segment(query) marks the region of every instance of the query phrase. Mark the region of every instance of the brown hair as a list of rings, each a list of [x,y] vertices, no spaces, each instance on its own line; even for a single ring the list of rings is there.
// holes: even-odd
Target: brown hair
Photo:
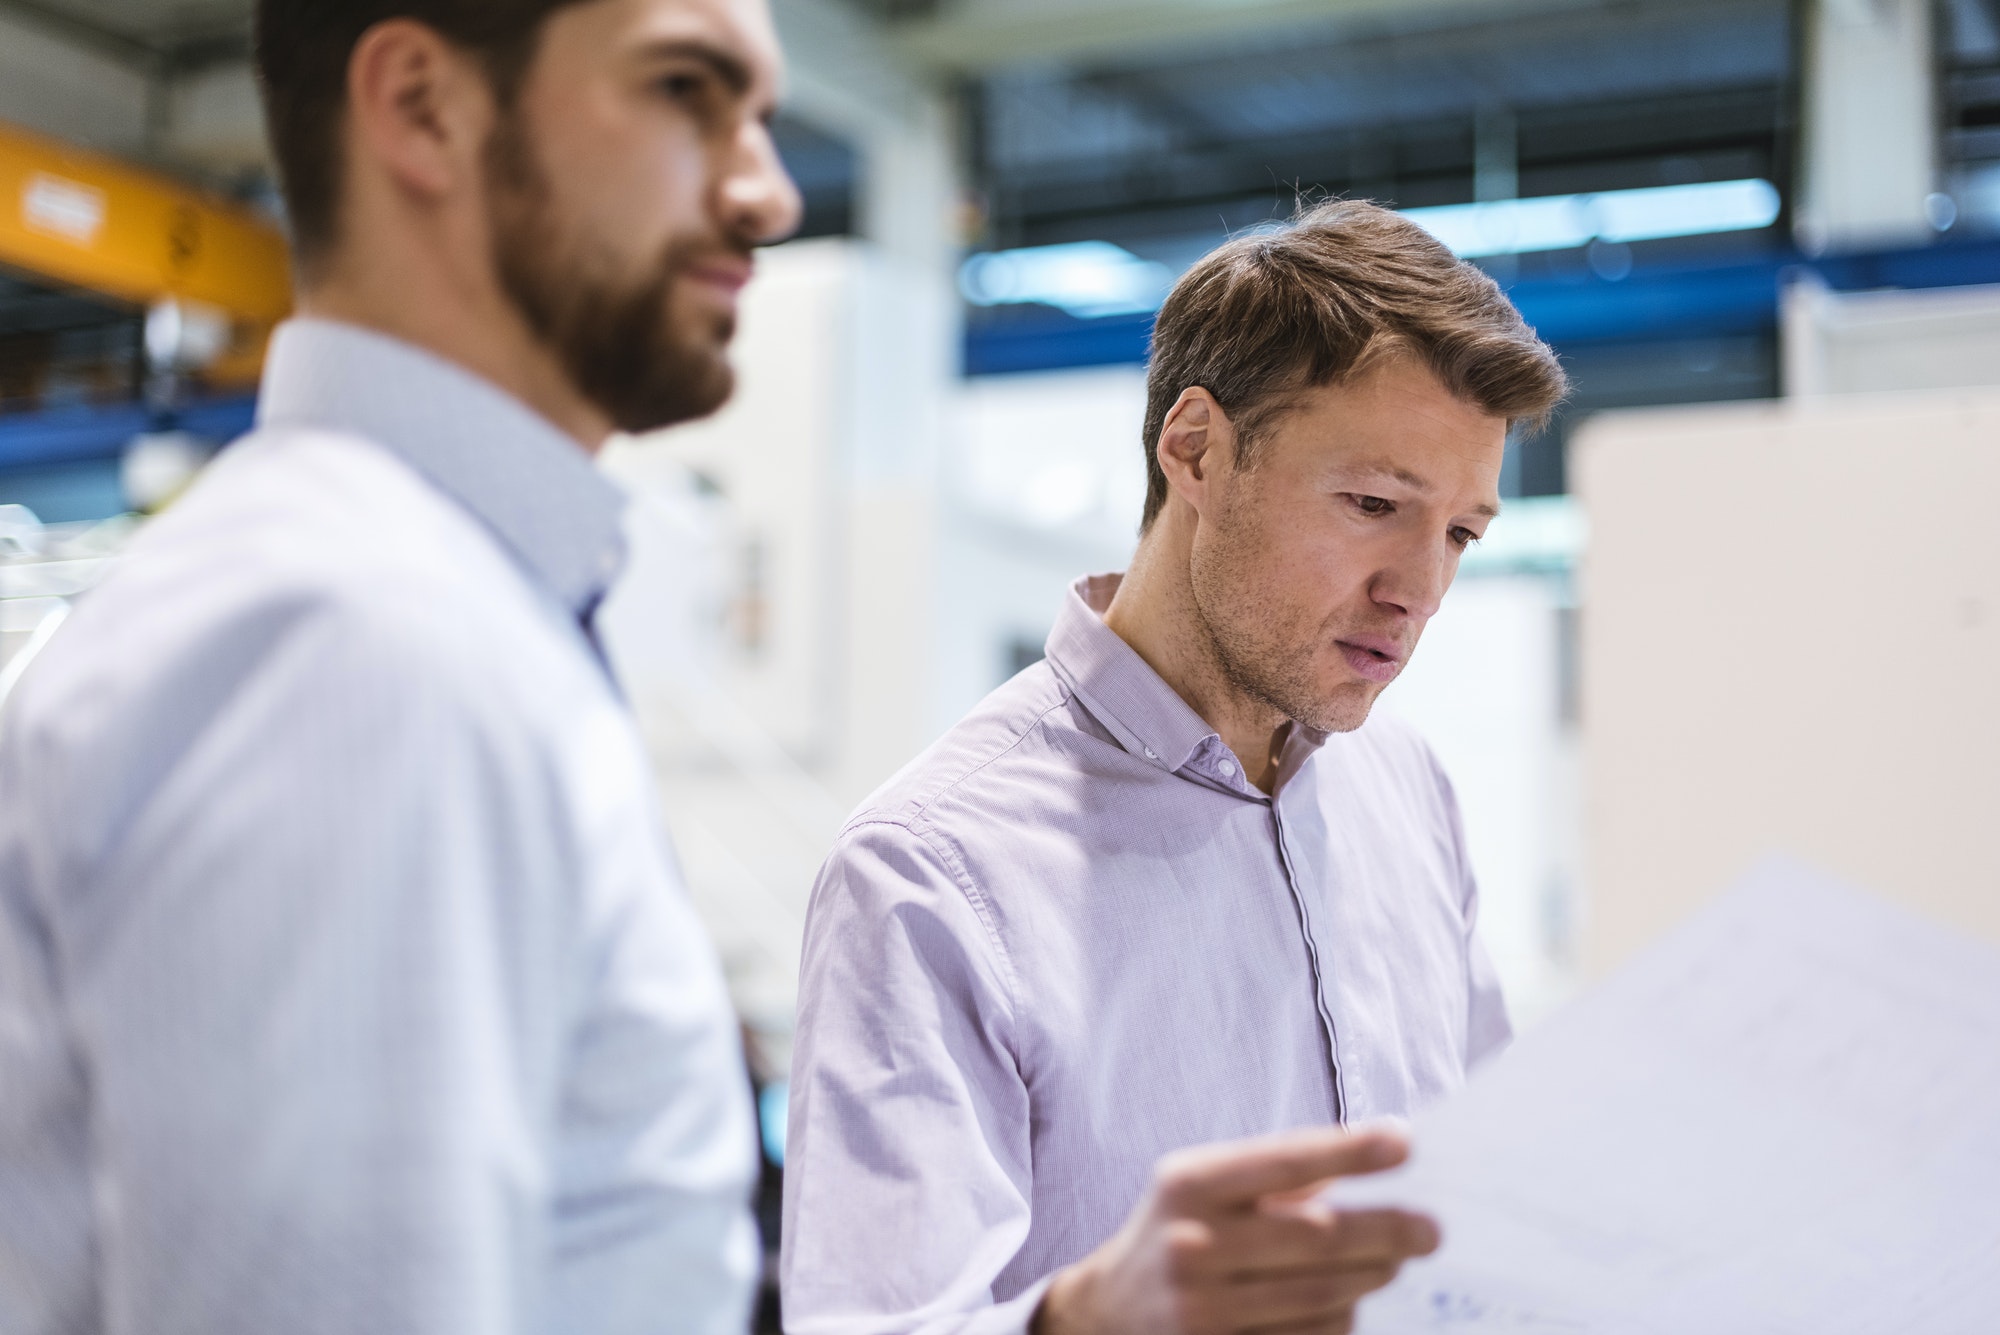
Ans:
[[[372,26],[398,17],[419,21],[482,62],[501,108],[509,109],[539,43],[543,23],[553,13],[578,0],[258,0],[255,24],[255,59],[270,138],[286,200],[297,261],[307,269],[336,244],[340,203],[348,68],[355,46]]]
[[[1260,436],[1303,390],[1340,382],[1388,347],[1415,355],[1458,397],[1510,422],[1543,422],[1569,389],[1555,352],[1533,333],[1493,280],[1398,213],[1364,201],[1330,200],[1305,209],[1283,229],[1241,236],[1205,256],[1178,281],[1159,313],[1152,336],[1144,433],[1149,485],[1141,531],[1153,525],[1169,491],[1155,453],[1167,414],[1186,388],[1201,387],[1213,395],[1236,428],[1239,464],[1246,461]]]

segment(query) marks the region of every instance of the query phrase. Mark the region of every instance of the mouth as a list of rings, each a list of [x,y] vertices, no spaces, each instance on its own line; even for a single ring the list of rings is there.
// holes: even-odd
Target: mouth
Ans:
[[[1393,680],[1401,670],[1404,660],[1400,646],[1393,641],[1385,638],[1364,636],[1335,641],[1350,669],[1359,677],[1378,684],[1385,684]]]
[[[717,257],[691,264],[683,271],[685,276],[697,284],[708,288],[733,303],[754,274],[754,262],[747,257]]]

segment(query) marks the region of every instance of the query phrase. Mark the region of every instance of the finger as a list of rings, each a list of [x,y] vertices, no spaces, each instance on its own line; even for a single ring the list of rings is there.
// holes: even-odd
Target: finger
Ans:
[[[1347,1315],[1362,1298],[1392,1282],[1399,1267],[1384,1264],[1365,1268],[1271,1279],[1258,1279],[1221,1285],[1204,1290],[1192,1304],[1198,1327],[1245,1331],[1284,1326],[1310,1326]]]
[[[1390,1208],[1337,1211],[1332,1226],[1338,1255],[1347,1263],[1376,1259],[1394,1263],[1434,1253],[1441,1244],[1441,1232],[1435,1221],[1422,1214]]]
[[[1354,1308],[1333,1317],[1304,1322],[1290,1323],[1261,1327],[1241,1333],[1243,1335],[1352,1335],[1356,1325],[1356,1314]]]
[[[1199,1254],[1190,1258],[1189,1273],[1205,1277],[1277,1273],[1370,1265],[1428,1254],[1439,1244],[1439,1229],[1427,1216],[1401,1210],[1333,1211],[1315,1209],[1275,1214],[1232,1215],[1207,1220]]]
[[[1156,1189],[1161,1202],[1173,1213],[1200,1214],[1248,1208],[1266,1195],[1298,1190],[1339,1177],[1375,1172],[1400,1164],[1408,1157],[1408,1140],[1397,1131],[1385,1128],[1352,1133],[1328,1127],[1192,1148],[1164,1156],[1156,1170]]]

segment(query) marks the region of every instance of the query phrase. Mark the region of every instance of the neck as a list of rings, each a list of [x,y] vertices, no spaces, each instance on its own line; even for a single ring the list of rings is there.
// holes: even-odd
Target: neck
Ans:
[[[1190,574],[1192,524],[1170,505],[1146,534],[1103,620],[1219,735],[1237,757],[1246,778],[1268,794],[1274,789],[1278,768],[1277,754],[1288,720],[1277,711],[1243,692],[1230,681],[1196,605]]]
[[[336,259],[309,284],[302,284],[297,313],[369,328],[424,349],[464,367],[520,401],[594,455],[613,431],[610,421],[578,393],[556,355],[537,338],[488,274],[471,275],[465,265],[434,262],[398,263],[394,246],[385,246],[363,264]]]

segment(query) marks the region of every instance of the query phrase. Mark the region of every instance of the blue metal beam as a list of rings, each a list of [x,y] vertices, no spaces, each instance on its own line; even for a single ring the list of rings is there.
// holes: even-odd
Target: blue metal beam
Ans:
[[[1767,331],[1776,328],[1780,290],[1790,271],[1812,270],[1837,291],[1883,288],[1925,288],[2000,283],[2000,238],[1943,242],[1922,248],[1811,258],[1789,250],[1723,265],[1640,267],[1616,282],[1584,270],[1575,278],[1526,280],[1513,285],[1508,292],[1531,325],[1555,346]],[[1053,310],[1042,312],[1011,311],[1006,319],[976,323],[967,330],[964,352],[965,374],[980,375],[1145,362],[1152,316],[1124,316],[1084,321]]]
[[[0,417],[0,469],[43,466],[119,457],[133,436],[150,431],[177,429],[223,443],[250,430],[256,409],[254,395],[197,402],[164,416],[142,402],[68,407],[33,413]]]

